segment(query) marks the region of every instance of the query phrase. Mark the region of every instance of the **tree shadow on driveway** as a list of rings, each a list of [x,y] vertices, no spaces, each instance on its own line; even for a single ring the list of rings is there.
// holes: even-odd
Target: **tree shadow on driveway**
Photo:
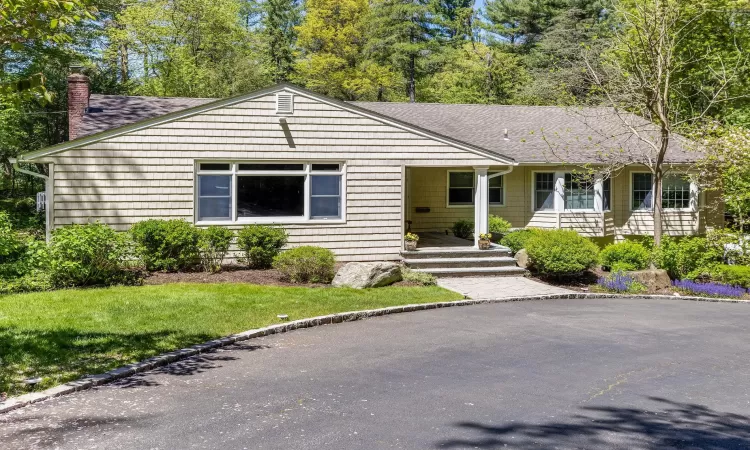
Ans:
[[[539,424],[515,423],[498,426],[476,422],[465,422],[453,424],[460,429],[462,435],[476,433],[475,437],[450,439],[437,443],[436,448],[471,448],[488,449],[501,447],[519,449],[700,449],[708,450],[750,449],[750,417],[737,414],[718,412],[701,405],[676,402],[657,397],[648,397],[652,401],[657,402],[660,406],[650,411],[639,409],[601,406],[581,408],[582,413],[573,416],[569,421],[551,422]]]
[[[160,375],[187,376],[192,376],[214,369],[222,367],[222,363],[240,359],[239,357],[222,354],[226,351],[238,351],[249,352],[269,348],[269,346],[263,345],[235,344],[225,349],[211,350],[189,358],[171,363],[171,364],[148,371],[113,381],[109,386],[120,388],[149,387],[158,386],[159,384],[153,377]]]

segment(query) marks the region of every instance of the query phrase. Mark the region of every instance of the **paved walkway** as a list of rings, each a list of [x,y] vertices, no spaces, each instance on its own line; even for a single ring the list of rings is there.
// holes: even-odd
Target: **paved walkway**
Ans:
[[[562,294],[572,292],[572,291],[538,282],[524,277],[516,277],[501,276],[497,277],[468,277],[446,278],[438,278],[438,285],[442,287],[462,294],[472,299],[497,299],[520,296],[542,295],[549,294]]]

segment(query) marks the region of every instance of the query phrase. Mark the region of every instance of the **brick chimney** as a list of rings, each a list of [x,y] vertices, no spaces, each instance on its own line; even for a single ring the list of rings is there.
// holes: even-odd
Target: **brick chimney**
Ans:
[[[68,97],[69,140],[73,140],[78,136],[83,117],[89,104],[90,86],[90,81],[88,77],[81,73],[82,66],[71,66],[71,74],[67,77]]]

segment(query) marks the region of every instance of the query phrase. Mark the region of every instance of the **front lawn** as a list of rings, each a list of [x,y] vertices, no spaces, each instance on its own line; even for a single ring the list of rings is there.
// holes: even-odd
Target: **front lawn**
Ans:
[[[23,380],[36,377],[44,379],[33,390],[38,390],[76,379],[87,374],[96,374],[162,353],[242,331],[278,323],[277,314],[287,314],[291,320],[333,313],[416,303],[459,300],[461,295],[436,287],[392,287],[364,290],[340,288],[279,287],[238,284],[170,284],[170,285],[60,291],[0,296],[0,392],[16,395],[32,390],[23,384]]]

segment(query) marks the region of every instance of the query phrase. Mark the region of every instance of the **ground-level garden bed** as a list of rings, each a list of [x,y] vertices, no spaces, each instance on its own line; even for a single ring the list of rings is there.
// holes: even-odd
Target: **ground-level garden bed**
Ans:
[[[360,290],[344,288],[263,286],[248,284],[214,284],[182,283],[168,285],[67,290],[0,296],[0,391],[8,395],[16,395],[33,390],[40,390],[90,374],[96,374],[162,353],[249,329],[280,323],[277,314],[287,314],[290,320],[341,312],[410,304],[459,300],[461,295],[435,286],[425,287],[393,286],[384,288]],[[28,385],[23,381],[40,377],[40,383]]]

